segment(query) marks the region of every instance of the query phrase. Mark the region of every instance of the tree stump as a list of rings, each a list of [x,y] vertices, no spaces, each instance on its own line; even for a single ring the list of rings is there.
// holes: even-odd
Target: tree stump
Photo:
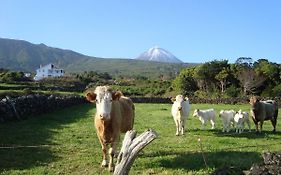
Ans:
[[[114,175],[128,175],[128,174],[133,163],[137,156],[139,151],[140,151],[157,137],[157,133],[153,130],[152,129],[148,129],[148,130],[144,132],[136,138],[136,131],[134,130],[127,131],[124,138],[120,152],[117,158],[117,161],[114,172]]]

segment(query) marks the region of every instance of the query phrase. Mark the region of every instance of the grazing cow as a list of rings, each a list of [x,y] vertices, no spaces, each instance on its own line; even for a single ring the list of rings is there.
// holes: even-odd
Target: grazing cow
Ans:
[[[234,120],[236,127],[236,132],[238,133],[242,133],[244,130],[244,126],[245,122],[247,123],[249,130],[250,133],[251,131],[251,127],[249,117],[249,113],[247,112],[242,112],[242,110],[240,110],[235,114],[234,119]]]
[[[133,102],[128,98],[123,96],[123,95],[120,91],[115,92],[108,86],[97,86],[94,92],[90,90],[86,95],[87,100],[91,102],[96,102],[95,126],[97,131],[97,135],[101,144],[102,150],[103,159],[101,165],[103,167],[108,166],[109,171],[114,171],[114,166],[113,159],[116,152],[116,148],[120,137],[120,132],[124,133],[129,130],[133,129],[134,117],[134,111],[135,111]],[[109,157],[109,165],[107,159],[107,148],[109,145],[109,151],[108,149]]]
[[[236,113],[234,110],[221,110],[219,114],[219,116],[220,116],[222,120],[223,128],[222,132],[229,132],[231,128],[231,126],[234,122],[234,117]]]
[[[264,121],[269,120],[271,121],[273,128],[273,132],[277,131],[276,130],[276,126],[278,114],[278,107],[277,103],[273,100],[261,101],[254,96],[250,98],[251,112],[252,118],[256,126],[256,132],[262,132],[262,126]],[[259,131],[258,124],[259,122],[260,124],[260,129]]]
[[[212,126],[212,129],[216,128],[215,127],[215,111],[214,109],[210,109],[204,110],[195,109],[195,110],[193,114],[194,118],[195,117],[197,116],[201,122],[202,124],[202,129],[206,130],[205,129],[205,127],[207,123],[207,121],[210,121]]]
[[[185,98],[181,95],[177,95],[175,99],[176,100],[172,99],[173,103],[171,111],[174,121],[176,125],[176,135],[178,136],[179,134],[184,135],[185,124],[186,120],[188,117],[190,109],[190,106],[189,101],[187,97]]]

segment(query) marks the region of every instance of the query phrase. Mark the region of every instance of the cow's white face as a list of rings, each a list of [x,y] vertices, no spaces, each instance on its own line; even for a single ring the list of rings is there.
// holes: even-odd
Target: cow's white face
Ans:
[[[184,99],[182,95],[177,95],[175,101],[174,100],[174,105],[175,105],[177,110],[180,111],[181,111],[183,107]]]
[[[112,93],[107,91],[108,92],[102,93],[98,93],[96,96],[96,105],[97,113],[102,120],[110,120],[110,116],[112,105],[113,98],[112,97]]]
[[[194,117],[198,116],[199,109],[195,109],[193,114],[193,118]]]
[[[123,94],[119,91],[114,92],[110,87],[106,86],[97,86],[94,92],[92,91],[88,91],[86,95],[86,99],[91,102],[94,103],[96,103],[96,117],[100,117],[101,120],[110,120],[110,116],[112,108],[112,102],[115,101],[119,100]]]

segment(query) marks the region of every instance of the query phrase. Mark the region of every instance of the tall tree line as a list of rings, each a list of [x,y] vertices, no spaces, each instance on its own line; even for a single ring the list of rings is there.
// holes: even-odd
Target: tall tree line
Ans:
[[[187,95],[193,95],[201,97],[233,97],[249,95],[257,95],[274,97],[277,96],[281,96],[281,65],[276,63],[271,62],[266,59],[260,59],[254,62],[252,58],[242,57],[238,58],[234,64],[230,64],[227,60],[216,60],[205,63],[194,67],[190,67],[182,70],[173,82],[172,85],[173,89],[178,92]]]

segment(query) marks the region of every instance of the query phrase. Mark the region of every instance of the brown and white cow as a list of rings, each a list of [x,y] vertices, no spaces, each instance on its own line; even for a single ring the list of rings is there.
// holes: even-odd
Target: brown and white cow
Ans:
[[[124,133],[129,130],[133,129],[135,110],[134,105],[130,98],[126,97],[119,91],[115,92],[108,86],[99,86],[93,91],[87,91],[86,96],[87,100],[96,104],[95,125],[97,133],[102,149],[103,160],[100,166],[105,167],[108,165],[109,172],[114,170],[114,164],[113,159],[116,152],[118,142],[119,142],[120,133]],[[109,145],[108,155],[109,153],[109,163],[107,157],[107,148]]]
[[[252,117],[252,118],[256,126],[256,132],[261,132],[262,130],[262,126],[264,121],[269,120],[271,121],[273,128],[273,132],[277,131],[276,130],[276,126],[278,114],[278,106],[276,102],[273,100],[261,101],[256,97],[254,96],[250,98],[251,111]],[[260,131],[258,127],[258,126],[258,122],[260,125]]]

